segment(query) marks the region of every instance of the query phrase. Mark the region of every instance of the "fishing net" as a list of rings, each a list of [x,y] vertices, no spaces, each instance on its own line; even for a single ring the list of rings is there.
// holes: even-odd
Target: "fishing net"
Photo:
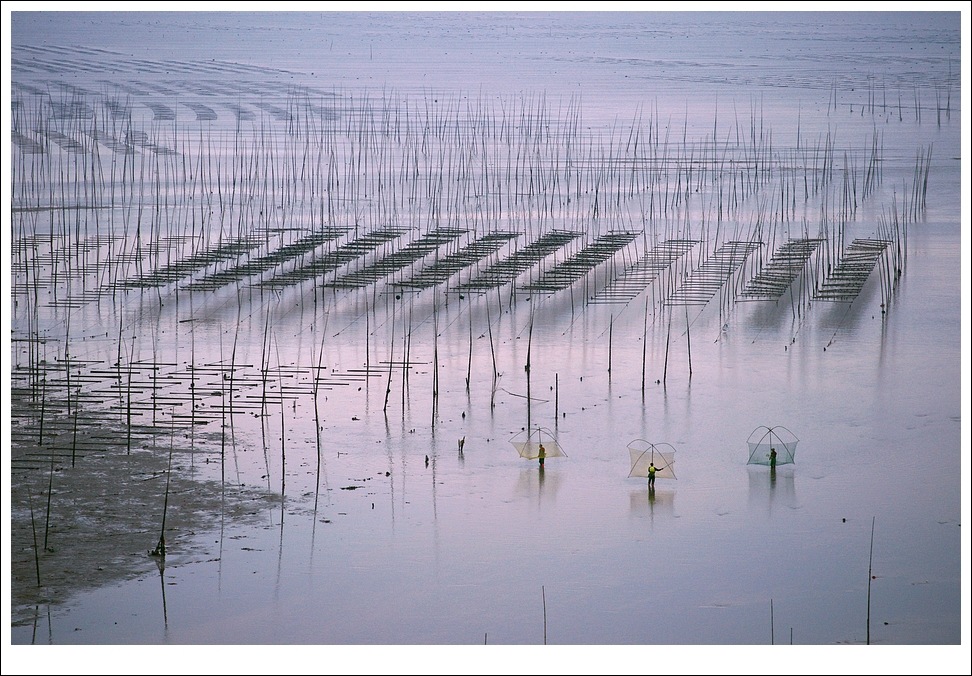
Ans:
[[[529,434],[523,430],[509,441],[518,452],[521,458],[530,459],[538,459],[541,455],[541,445],[543,449],[543,458],[558,457],[566,457],[566,453],[550,431],[543,428],[535,428]]]
[[[630,456],[631,468],[627,477],[649,477],[649,465],[654,464],[656,469],[655,477],[676,479],[673,467],[675,460],[675,449],[668,443],[655,444],[642,439],[631,441],[627,446]]]
[[[776,465],[793,464],[798,440],[792,432],[781,426],[771,427],[762,426],[755,429],[748,439],[749,457],[747,464],[766,465],[772,465],[773,450],[776,452]]]

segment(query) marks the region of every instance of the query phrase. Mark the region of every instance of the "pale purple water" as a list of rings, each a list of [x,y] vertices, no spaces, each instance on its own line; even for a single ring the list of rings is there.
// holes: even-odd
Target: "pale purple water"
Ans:
[[[572,109],[602,159],[620,157],[630,128],[655,129],[671,160],[704,162],[749,133],[773,137],[764,161],[778,169],[805,159],[794,150],[833,146],[836,169],[861,173],[874,137],[880,137],[882,181],[848,223],[845,238],[874,237],[911,191],[916,157],[933,148],[926,209],[908,228],[904,273],[887,299],[877,268],[853,303],[790,303],[720,301],[684,309],[647,311],[644,294],[626,305],[587,305],[585,283],[550,296],[508,291],[448,296],[429,290],[397,300],[384,284],[315,297],[308,284],[271,294],[161,290],[83,305],[69,312],[73,356],[109,362],[118,351],[119,312],[134,358],[201,365],[225,359],[238,330],[239,363],[259,364],[269,334],[272,366],[296,367],[294,400],[269,406],[265,434],[252,414],[239,416],[231,480],[281,489],[280,416],[287,433],[285,497],[259,527],[196,535],[212,542],[209,560],[181,556],[173,542],[162,578],[150,559],[141,578],[80,595],[11,626],[13,644],[574,645],[913,645],[959,647],[969,636],[963,621],[963,499],[961,326],[967,247],[960,229],[962,60],[958,12],[837,14],[314,14],[13,14],[13,87],[71,84],[102,95],[120,82],[162,83],[175,95],[131,96],[136,114],[160,140],[188,139],[202,126],[229,151],[234,121],[227,102],[286,104],[288,86],[312,86],[359,110],[407,111],[418,120],[431,108],[446,124],[479,109],[521,126],[540,108],[553,120],[552,144]],[[552,228],[632,229],[718,241],[750,238],[758,217],[779,237],[815,235],[836,204],[803,199],[781,224],[779,195],[771,188],[718,225],[716,199],[703,194],[663,221],[641,197],[603,205],[597,220],[579,206],[503,212],[529,238]],[[628,478],[628,443],[638,438],[675,446],[677,480],[660,480],[652,496],[641,479]],[[795,463],[776,469],[747,465],[749,434],[760,425],[784,425],[800,439]],[[311,373],[324,335],[322,364],[337,372],[373,366],[374,378],[322,393],[322,470],[318,472]],[[436,219],[424,196],[415,211],[364,204],[335,216],[370,228],[395,222],[424,232]],[[551,429],[567,452],[539,473],[534,462],[519,459],[508,440],[529,424]],[[452,209],[461,192],[446,183],[439,194],[447,224],[489,228],[489,199]],[[402,359],[403,331],[411,322],[412,367],[407,384],[383,362]],[[455,173],[460,162],[437,140],[428,166]],[[177,123],[153,121],[145,100],[177,106]],[[215,123],[199,123],[186,103],[202,101],[218,112]],[[282,210],[271,225],[307,224],[307,212]],[[41,318],[44,330],[63,336],[66,311]],[[12,312],[13,335],[28,331],[26,316]],[[275,152],[302,154],[300,143],[280,140]],[[219,422],[212,422],[204,451],[219,445]],[[223,81],[240,95],[199,93]],[[244,128],[281,127],[264,113]],[[654,244],[642,238],[620,267]],[[435,360],[439,367],[437,410],[432,410]],[[495,384],[488,326],[497,347]]]

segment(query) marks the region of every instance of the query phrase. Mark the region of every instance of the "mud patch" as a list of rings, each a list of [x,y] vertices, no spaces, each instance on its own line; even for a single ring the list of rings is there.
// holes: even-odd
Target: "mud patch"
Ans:
[[[88,452],[80,458],[54,454],[46,466],[15,472],[11,478],[10,508],[11,620],[13,627],[34,621],[38,606],[63,604],[80,592],[158,572],[159,558],[149,555],[158,545],[164,527],[167,567],[218,557],[220,526],[250,522],[265,516],[267,508],[280,506],[280,496],[260,487],[233,485],[220,480],[219,455],[174,450],[170,471],[168,449],[145,449],[120,452],[117,448],[102,452]],[[40,456],[43,448],[36,448],[33,455]]]

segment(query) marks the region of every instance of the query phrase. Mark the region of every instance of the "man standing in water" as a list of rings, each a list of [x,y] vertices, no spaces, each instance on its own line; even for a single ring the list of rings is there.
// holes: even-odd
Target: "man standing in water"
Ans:
[[[540,470],[544,468],[545,449],[541,441],[539,447],[539,451],[538,456]]]
[[[777,453],[774,447],[771,447],[770,456],[770,468],[775,469],[777,461]]]
[[[653,463],[649,463],[648,472],[648,484],[649,488],[654,488],[655,478],[656,472],[660,469],[665,469],[663,468],[656,468]]]

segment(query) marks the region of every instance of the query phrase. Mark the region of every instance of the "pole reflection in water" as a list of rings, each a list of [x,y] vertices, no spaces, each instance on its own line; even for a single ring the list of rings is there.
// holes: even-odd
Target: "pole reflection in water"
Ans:
[[[165,581],[164,577],[165,563],[164,557],[152,557],[155,561],[160,573],[161,595],[163,615],[164,626],[166,634],[168,633],[167,606],[165,592]]]

